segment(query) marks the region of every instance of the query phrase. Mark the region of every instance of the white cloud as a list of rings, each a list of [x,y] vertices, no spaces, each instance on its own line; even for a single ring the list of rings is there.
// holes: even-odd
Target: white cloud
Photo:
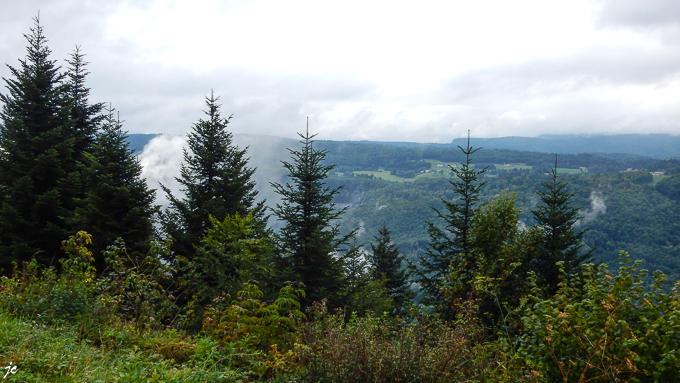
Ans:
[[[678,5],[674,0],[651,0],[645,3],[632,0],[541,0],[453,2],[355,1],[333,3],[308,0],[198,1],[66,1],[29,0],[20,2],[1,0],[3,33],[0,42],[0,61],[13,65],[25,54],[22,33],[27,33],[39,8],[54,59],[63,60],[77,43],[82,46],[90,65],[91,100],[111,102],[126,121],[126,128],[136,133],[184,134],[202,114],[203,98],[213,89],[221,98],[224,114],[234,114],[234,132],[268,134],[294,138],[310,115],[311,127],[323,139],[363,139],[389,141],[447,142],[471,129],[474,136],[538,135],[548,133],[617,133],[650,132],[680,134],[679,83],[680,69]],[[9,77],[8,69],[0,66],[0,76]]]
[[[141,176],[147,180],[147,184],[152,188],[157,189],[156,198],[156,203],[165,206],[169,203],[165,193],[160,188],[160,183],[170,189],[175,197],[181,197],[180,192],[181,185],[175,178],[180,176],[179,170],[183,160],[183,150],[186,146],[186,140],[184,136],[170,135],[162,135],[152,139],[144,148],[139,157],[140,163],[143,168]]]

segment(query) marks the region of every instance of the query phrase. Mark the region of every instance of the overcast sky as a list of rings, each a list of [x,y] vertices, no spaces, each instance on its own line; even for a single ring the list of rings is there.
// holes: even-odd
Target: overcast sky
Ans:
[[[184,134],[201,115],[211,88],[221,100],[223,114],[234,116],[229,128],[236,133],[257,133],[289,137],[304,129],[306,116],[310,117],[310,131],[319,133],[318,139],[436,142],[449,142],[471,130],[472,137],[532,136],[551,134],[680,133],[680,0],[599,0],[355,1],[280,1],[140,1],[0,0],[0,62],[18,67],[18,58],[24,58],[26,41],[22,34],[28,33],[38,12],[54,58],[62,64],[77,44],[87,56],[92,101],[112,102],[130,132]],[[3,64],[0,76],[9,77],[9,70]]]

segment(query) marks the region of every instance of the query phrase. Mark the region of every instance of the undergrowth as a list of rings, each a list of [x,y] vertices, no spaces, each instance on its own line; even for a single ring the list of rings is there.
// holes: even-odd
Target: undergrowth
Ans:
[[[131,259],[120,242],[106,252],[110,272],[96,275],[88,249],[89,235],[82,231],[63,243],[69,257],[62,262],[60,270],[39,267],[35,261],[16,267],[12,278],[0,278],[0,371],[6,381],[29,382],[375,382],[637,382],[677,381],[680,377],[680,359],[675,357],[680,338],[680,284],[669,294],[660,289],[666,277],[656,272],[651,286],[645,283],[646,272],[623,252],[618,274],[602,266],[584,265],[581,275],[569,282],[564,280],[555,296],[544,298],[539,293],[526,297],[513,316],[522,319],[514,337],[500,332],[494,338],[480,325],[473,302],[449,323],[415,310],[407,318],[328,312],[324,302],[316,302],[303,315],[299,301],[304,295],[304,284],[288,281],[273,300],[265,301],[256,280],[248,281],[233,297],[225,292],[206,306],[198,306],[195,299],[180,307],[166,289],[168,273],[158,258],[166,247],[157,243],[144,259]],[[200,331],[189,331],[185,323],[200,323]]]

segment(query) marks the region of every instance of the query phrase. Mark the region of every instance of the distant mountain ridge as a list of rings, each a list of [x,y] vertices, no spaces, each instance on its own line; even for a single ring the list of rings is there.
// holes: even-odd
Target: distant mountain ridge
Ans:
[[[641,156],[660,159],[680,158],[680,135],[676,136],[667,134],[623,134],[619,135],[543,135],[536,137],[527,137],[471,138],[472,147],[482,147],[488,149],[498,149],[550,153],[561,153],[568,154],[591,153],[617,155]],[[367,141],[339,141],[361,144],[375,144],[410,147],[429,147],[465,146],[468,138],[456,138],[450,144]],[[159,134],[129,134],[130,148],[140,154],[147,142]]]
[[[534,138],[526,137],[476,138],[472,139],[475,147],[483,147],[489,149],[507,149],[542,152],[573,154],[584,153],[623,153],[661,159],[680,157],[680,135],[676,136],[665,134],[621,134],[616,135],[542,135]],[[468,139],[458,138],[452,141],[451,145],[465,145]]]

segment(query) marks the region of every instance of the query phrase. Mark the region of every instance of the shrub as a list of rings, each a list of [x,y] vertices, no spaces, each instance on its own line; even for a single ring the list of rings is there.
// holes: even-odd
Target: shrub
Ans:
[[[103,253],[107,268],[103,273],[97,284],[97,292],[102,300],[107,301],[110,310],[124,320],[134,324],[138,331],[150,328],[160,329],[171,323],[177,316],[179,309],[173,302],[173,296],[167,292],[166,287],[171,284],[171,268],[162,262],[161,258],[169,252],[169,242],[164,243],[157,241],[151,243],[150,249],[146,255],[138,259],[131,257],[128,253],[124,242],[119,238],[110,246]]]
[[[305,317],[301,311],[299,299],[304,296],[303,283],[289,282],[280,290],[278,298],[273,301],[261,301],[262,294],[256,281],[250,280],[238,294],[238,298],[229,302],[229,296],[224,294],[216,298],[204,311],[202,332],[204,336],[216,338],[230,366],[242,368],[258,378],[269,377],[276,373],[284,371],[289,363],[287,350],[291,349],[297,339],[294,330]]]
[[[481,331],[462,318],[454,325],[448,325],[436,319],[422,316],[414,325],[406,325],[396,318],[392,318],[387,315],[380,317],[369,316],[362,318],[354,316],[346,323],[340,314],[331,315],[326,312],[325,303],[316,303],[313,307],[315,320],[302,328],[301,340],[294,352],[297,361],[305,370],[303,380],[313,382],[338,382],[342,381],[383,382],[438,382],[467,381],[481,378],[496,369],[490,356],[489,344],[479,343]]]
[[[58,274],[53,266],[42,270],[35,259],[23,264],[20,269],[15,263],[13,278],[3,277],[0,287],[0,304],[7,310],[19,316],[31,317],[48,323],[64,320],[79,320],[92,322],[98,315],[103,306],[98,304],[94,291],[95,284],[94,280],[95,271],[90,262],[93,262],[92,253],[85,247],[91,243],[91,236],[82,231],[62,242],[62,249],[66,251],[68,257],[60,260],[62,270]]]
[[[643,281],[648,272],[642,269],[640,260],[633,264],[626,252],[621,252],[619,274],[612,274],[605,265],[597,267],[591,264],[584,265],[580,276],[567,283],[562,282],[556,295],[548,299],[535,299],[523,319],[526,331],[520,340],[519,352],[525,361],[527,369],[552,381],[574,382],[597,381],[661,382],[680,381],[680,361],[676,356],[677,348],[680,343],[680,284],[669,294],[662,292],[662,284],[667,278],[659,272],[654,272],[654,282],[649,286]]]

